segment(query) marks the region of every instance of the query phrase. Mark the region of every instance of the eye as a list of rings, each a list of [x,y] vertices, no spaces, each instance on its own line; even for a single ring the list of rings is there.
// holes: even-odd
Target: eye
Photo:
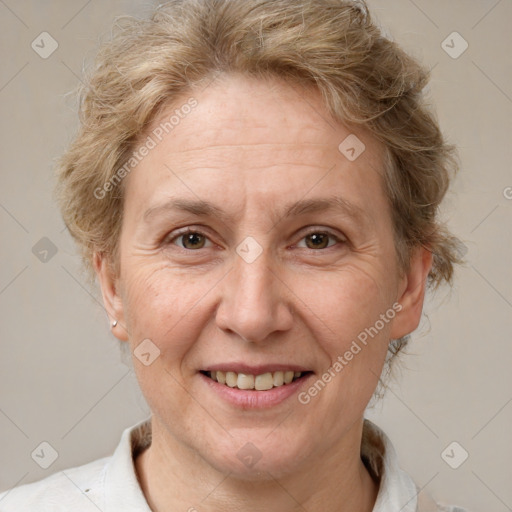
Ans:
[[[188,229],[186,231],[176,234],[167,241],[171,244],[177,245],[183,249],[192,251],[202,249],[211,246],[211,242],[205,234],[198,230]],[[329,231],[316,230],[308,233],[302,238],[297,247],[306,248],[314,250],[329,248],[339,242],[344,242],[344,240]],[[305,241],[305,245],[301,245],[302,241]]]
[[[324,249],[332,246],[337,242],[344,242],[339,237],[328,231],[324,231],[316,230],[317,231],[312,231],[304,236],[301,240],[305,240],[305,244],[306,248],[315,250],[318,249]],[[333,239],[334,243],[329,244],[329,239]],[[296,246],[300,247],[304,247],[299,244]]]
[[[186,231],[178,234],[168,241],[170,243],[174,244],[184,249],[189,250],[195,250],[205,248],[205,244],[209,241],[208,237],[204,234],[198,231],[190,230],[190,229]]]

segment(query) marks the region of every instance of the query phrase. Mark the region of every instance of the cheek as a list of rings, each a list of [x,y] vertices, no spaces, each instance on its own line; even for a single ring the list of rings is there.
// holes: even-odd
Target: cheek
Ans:
[[[302,308],[304,316],[310,319],[309,323],[316,332],[315,337],[322,342],[324,349],[332,359],[343,353],[360,334],[375,324],[383,314],[392,307],[393,301],[389,279],[382,273],[376,272],[374,268],[370,271],[361,265],[345,266],[342,270],[317,275],[314,280],[302,279],[296,279],[295,292],[298,297],[305,297]],[[379,324],[379,334],[384,338],[389,332],[391,323]]]
[[[143,264],[139,262],[130,267],[126,266],[123,300],[127,324],[129,328],[131,349],[134,354],[133,363],[138,382],[147,402],[154,413],[160,411],[163,405],[175,414],[184,414],[191,405],[183,392],[182,382],[184,377],[182,364],[199,335],[202,323],[196,319],[201,306],[201,299],[211,286],[203,286],[186,276],[170,271],[162,266]],[[147,365],[137,358],[137,347],[148,338],[158,349],[157,356]],[[168,396],[174,397],[169,401]]]
[[[212,280],[205,276],[193,276],[183,273],[170,271],[165,265],[145,265],[141,263],[135,263],[130,267],[126,268],[123,302],[130,334],[130,340],[134,348],[142,340],[148,338],[157,345],[163,355],[172,352],[169,356],[174,360],[178,360],[177,356],[185,352],[197,338],[202,324],[198,319],[198,314],[204,309],[205,297],[214,284]]]
[[[305,391],[308,396],[303,395],[303,399],[310,398],[313,405],[325,412],[319,415],[332,432],[338,432],[344,425],[338,418],[355,418],[362,413],[375,390],[380,376],[387,351],[392,322],[397,312],[393,308],[393,297],[388,288],[389,283],[376,279],[373,275],[362,272],[360,268],[353,267],[337,274],[337,279],[333,280],[331,275],[309,289],[308,307],[319,314],[308,314],[310,328],[314,324],[312,335],[325,355],[323,368],[316,381]]]

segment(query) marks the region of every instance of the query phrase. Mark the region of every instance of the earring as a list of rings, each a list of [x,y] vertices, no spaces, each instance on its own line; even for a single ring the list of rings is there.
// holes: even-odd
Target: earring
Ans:
[[[116,321],[115,319],[112,323],[112,328],[116,327],[118,323],[117,319]]]

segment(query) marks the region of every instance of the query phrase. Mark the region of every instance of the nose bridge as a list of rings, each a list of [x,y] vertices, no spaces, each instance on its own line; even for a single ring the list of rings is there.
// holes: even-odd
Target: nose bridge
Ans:
[[[235,277],[235,295],[239,304],[255,307],[254,301],[258,299],[262,299],[258,305],[270,307],[273,300],[272,293],[272,279],[273,275],[270,270],[270,263],[267,249],[265,254],[260,255],[253,261],[247,260],[239,256],[235,258],[234,279]]]
[[[265,340],[273,331],[285,330],[291,327],[291,316],[283,299],[282,288],[275,276],[272,267],[271,255],[268,249],[262,251],[255,259],[247,256],[256,249],[249,239],[244,253],[244,244],[240,244],[234,259],[234,267],[228,280],[225,282],[220,306],[217,312],[217,323],[222,329],[231,331],[237,334],[246,341],[256,342]]]

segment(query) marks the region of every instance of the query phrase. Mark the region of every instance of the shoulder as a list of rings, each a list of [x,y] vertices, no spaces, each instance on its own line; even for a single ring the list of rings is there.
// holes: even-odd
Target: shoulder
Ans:
[[[426,489],[418,487],[409,474],[402,470],[398,462],[397,455],[390,438],[375,424],[366,418],[364,419],[361,449],[361,458],[374,478],[379,481],[379,491],[373,512],[385,512],[392,509],[404,512],[470,512],[462,508],[436,502]]]
[[[61,471],[39,481],[13,488],[0,494],[0,512],[55,512],[77,510],[88,512],[89,510],[97,512],[98,508],[102,509],[104,479],[106,467],[111,457],[106,457],[83,465]]]
[[[151,420],[146,419],[131,427],[126,428],[123,432],[119,443],[112,456],[102,458],[80,466],[63,470],[37,482],[19,486],[0,494],[0,512],[95,512],[107,510],[142,510],[150,512],[138,482],[133,462],[135,455],[151,444]]]

